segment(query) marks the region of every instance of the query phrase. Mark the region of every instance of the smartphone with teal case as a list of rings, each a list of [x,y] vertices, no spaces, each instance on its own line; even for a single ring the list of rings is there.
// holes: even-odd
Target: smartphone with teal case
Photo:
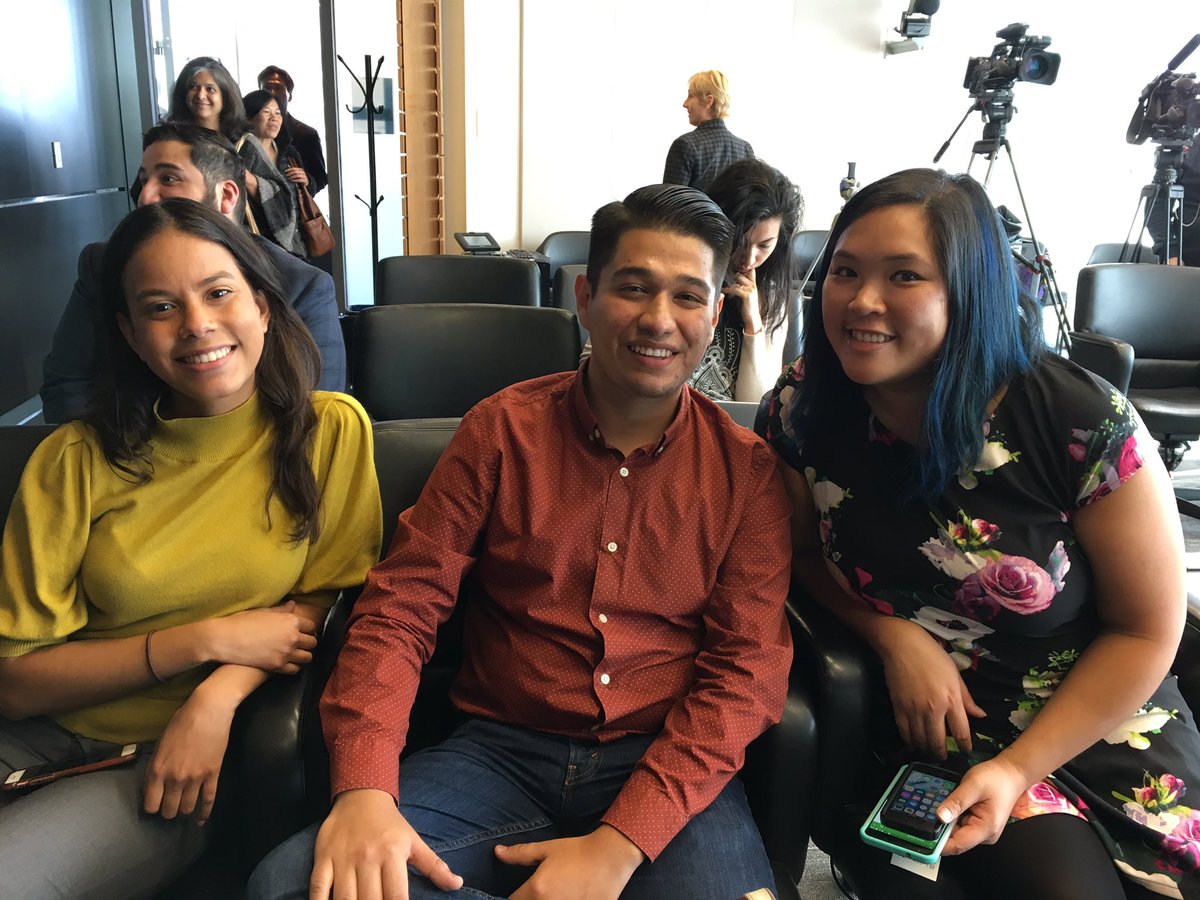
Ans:
[[[860,837],[869,845],[930,865],[938,860],[953,827],[937,819],[936,810],[958,783],[958,776],[951,771],[920,763],[912,763],[901,768],[860,829]]]

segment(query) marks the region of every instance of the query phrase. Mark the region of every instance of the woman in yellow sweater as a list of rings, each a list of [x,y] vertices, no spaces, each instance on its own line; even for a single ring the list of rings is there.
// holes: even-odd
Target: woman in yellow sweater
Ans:
[[[100,339],[105,367],[88,417],[57,429],[33,454],[20,483],[0,547],[0,781],[13,769],[137,742],[146,748],[137,764],[60,780],[25,795],[0,797],[0,871],[12,896],[134,897],[151,895],[200,854],[234,710],[272,674],[293,674],[310,660],[318,624],[340,589],[360,583],[378,555],[381,515],[369,419],[352,397],[313,391],[321,363],[312,338],[280,292],[268,260],[243,231],[203,205],[178,199],[137,209],[118,227],[107,246]]]

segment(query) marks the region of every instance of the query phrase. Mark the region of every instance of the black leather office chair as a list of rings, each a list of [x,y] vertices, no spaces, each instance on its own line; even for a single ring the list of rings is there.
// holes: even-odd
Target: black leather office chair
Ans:
[[[286,679],[273,679],[255,694],[271,689],[285,700],[268,703],[265,713],[243,717],[244,725],[235,735],[239,751],[253,760],[244,770],[246,806],[253,816],[240,847],[245,874],[276,845],[328,812],[330,783],[327,751],[319,723],[319,698],[345,639],[348,612],[359,591],[346,591],[330,613],[305,684]],[[381,554],[386,556],[400,513],[415,502],[433,468],[458,426],[458,418],[378,422],[374,424],[375,460],[383,513]],[[424,712],[425,705],[434,706],[426,697],[439,695],[442,706],[457,664],[445,675],[444,652],[438,652],[431,663],[410,722],[410,740],[414,746],[426,745],[444,734],[446,714],[431,717]],[[242,748],[269,747],[274,752],[252,754]]]
[[[572,313],[557,309],[495,305],[439,303],[373,307],[358,313],[355,344],[350,351],[354,381],[353,392],[374,420],[460,416],[478,401],[507,386],[526,379],[577,368],[581,349],[578,326]]]
[[[550,261],[549,274],[553,285],[555,274],[562,265],[586,265],[590,244],[590,231],[557,231],[547,235],[536,251],[548,257]]]
[[[815,276],[815,266],[824,247],[829,233],[828,229],[800,230],[793,235],[791,248],[793,253],[796,278],[800,281],[803,288],[808,286],[805,276],[810,280]]]
[[[1143,244],[1101,243],[1094,246],[1088,261],[1088,265],[1104,263],[1126,262],[1157,263],[1158,261],[1151,247]]]
[[[743,401],[731,401],[717,400],[717,405],[727,412],[734,422],[753,431],[759,405],[757,402]]]
[[[437,256],[401,256],[384,258],[379,261],[379,289],[376,305],[386,305],[445,302],[452,303],[484,303],[526,306],[540,306],[541,276],[537,264],[533,260],[498,256],[441,255]]]
[[[586,264],[564,264],[557,269],[554,278],[551,296],[551,302],[554,307],[568,311],[576,315],[580,335],[581,345],[586,343],[590,336],[588,331],[578,319],[578,312],[574,287],[577,277],[582,274],[586,274]]]
[[[1160,452],[1169,470],[1177,466],[1190,441],[1200,438],[1200,269],[1190,267],[1109,263],[1086,266],[1078,274],[1073,342],[1081,344],[1081,350],[1072,349],[1072,358],[1124,390],[1150,431],[1160,442]]]
[[[53,425],[0,426],[0,511],[6,519],[28,458],[45,437],[54,431],[57,426]]]

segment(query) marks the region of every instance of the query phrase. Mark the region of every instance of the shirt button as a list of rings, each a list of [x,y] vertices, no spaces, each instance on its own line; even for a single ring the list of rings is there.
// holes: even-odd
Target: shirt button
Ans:
[[[627,477],[629,474],[629,470],[625,467],[621,467],[619,470],[619,474],[623,477]]]
[[[600,624],[604,624],[608,622],[608,617],[604,614],[600,614],[598,617]]]
[[[604,685],[608,685],[611,680],[609,674],[603,673],[600,677],[600,682]]]
[[[616,552],[618,548],[617,542],[610,542],[606,545],[606,549],[610,552]]]

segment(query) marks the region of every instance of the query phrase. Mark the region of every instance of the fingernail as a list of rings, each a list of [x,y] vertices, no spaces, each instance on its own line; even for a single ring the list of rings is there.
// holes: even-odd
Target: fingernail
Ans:
[[[950,810],[943,807],[938,810],[937,815],[940,821],[944,823],[948,823],[952,821],[954,817]]]

